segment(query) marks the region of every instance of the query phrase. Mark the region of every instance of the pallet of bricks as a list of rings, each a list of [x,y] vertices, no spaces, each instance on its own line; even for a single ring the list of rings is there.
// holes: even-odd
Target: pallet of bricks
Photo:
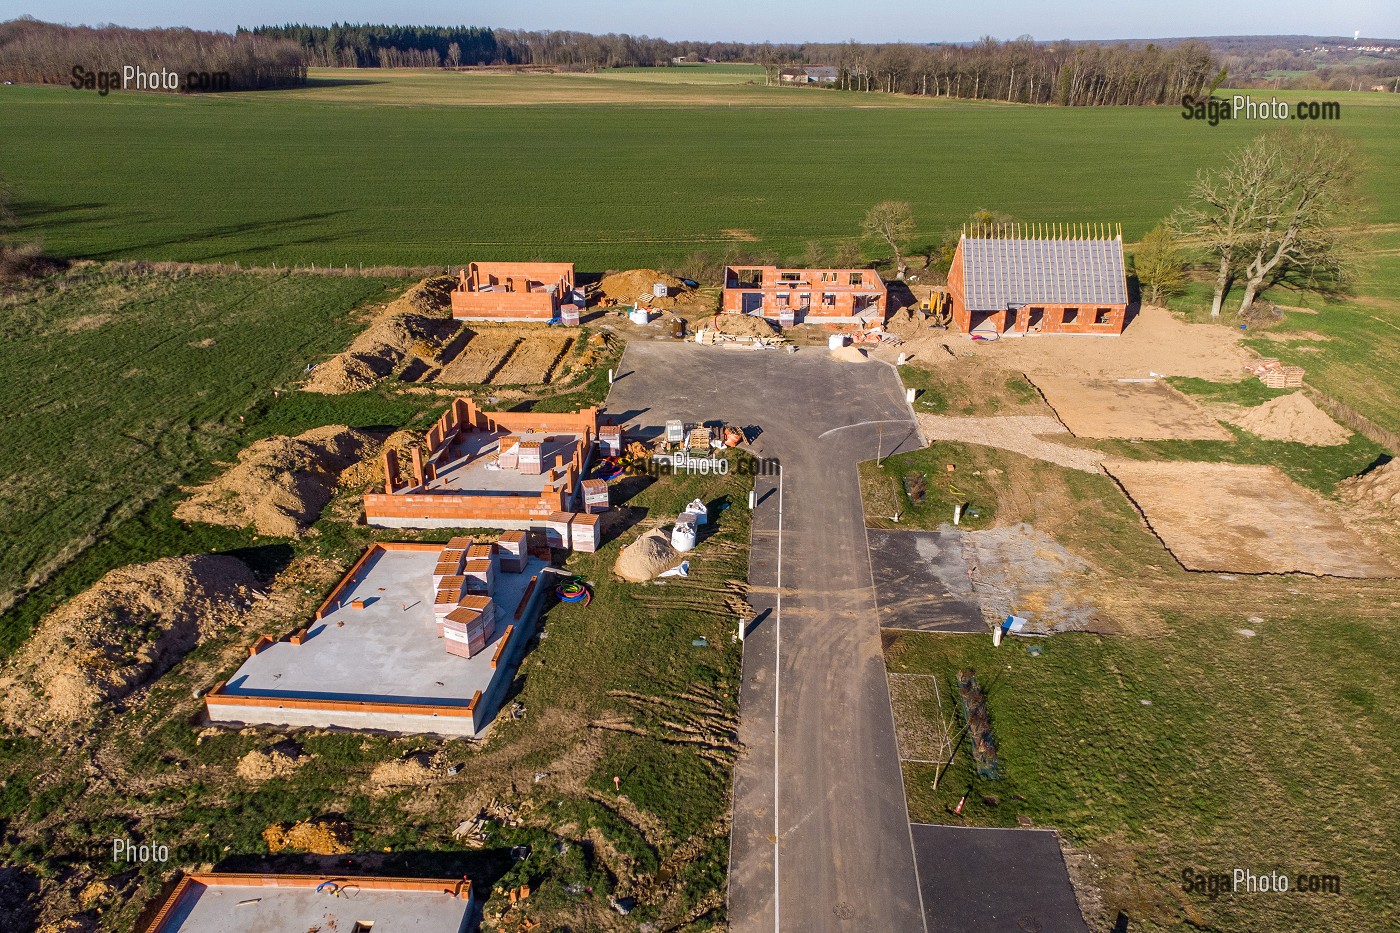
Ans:
[[[493,634],[495,626],[494,587],[494,546],[490,544],[476,544],[469,538],[452,538],[444,549],[434,570],[433,579],[435,589],[434,614],[439,637],[443,638],[446,652],[468,658],[483,650]]]
[[[1301,387],[1305,370],[1300,367],[1283,365],[1280,360],[1272,358],[1265,358],[1248,370],[1263,382],[1267,387],[1276,389]]]

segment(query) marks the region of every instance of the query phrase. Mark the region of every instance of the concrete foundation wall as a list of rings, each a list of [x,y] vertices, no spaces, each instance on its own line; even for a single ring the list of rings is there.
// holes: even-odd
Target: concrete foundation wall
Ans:
[[[235,698],[219,699],[209,698],[207,705],[211,721],[223,722],[268,724],[295,727],[330,727],[412,733],[429,733],[470,738],[476,733],[475,715],[461,716],[438,716],[375,711],[364,713],[340,710],[294,709],[239,704]]]

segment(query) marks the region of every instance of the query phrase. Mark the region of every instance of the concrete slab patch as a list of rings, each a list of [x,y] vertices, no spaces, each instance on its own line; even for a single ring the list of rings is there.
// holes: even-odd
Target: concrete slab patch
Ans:
[[[932,632],[986,633],[988,629],[968,572],[961,532],[892,531],[870,529],[869,533],[871,566],[874,573],[881,627]]]
[[[1396,568],[1338,517],[1335,507],[1318,494],[1297,484],[1272,466],[1176,462],[1111,461],[1104,467],[1123,487],[1148,524],[1182,566],[1192,570],[1250,573],[1304,573],[1354,578],[1384,578],[1396,575]]]
[[[990,829],[913,824],[912,832],[928,933],[1002,933],[1006,931],[1034,931],[1038,933],[1087,933],[1088,929],[1078,907],[1056,833],[1050,830]]]
[[[1030,377],[1067,428],[1076,436],[1086,438],[1218,440],[1229,441],[1235,437],[1195,402],[1162,381],[1141,382],[1035,375]]]

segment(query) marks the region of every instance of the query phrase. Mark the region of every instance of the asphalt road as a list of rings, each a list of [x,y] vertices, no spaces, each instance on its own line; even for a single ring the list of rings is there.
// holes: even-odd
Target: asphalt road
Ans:
[[[856,462],[920,445],[897,375],[884,363],[835,363],[822,348],[805,348],[797,353],[734,351],[675,342],[630,342],[606,404],[609,414],[628,414],[630,424],[655,427],[674,417],[698,422],[714,418],[763,427],[756,452],[781,461],[780,476],[759,478],[750,572],[751,599],[758,613],[745,645],[740,732],[746,750],[736,767],[728,918],[735,931],[923,931],[925,927],[880,640],[878,616],[858,486]]]
[[[871,562],[877,589],[882,627],[932,632],[984,634],[988,631],[964,554],[963,540],[959,531],[869,530]]]

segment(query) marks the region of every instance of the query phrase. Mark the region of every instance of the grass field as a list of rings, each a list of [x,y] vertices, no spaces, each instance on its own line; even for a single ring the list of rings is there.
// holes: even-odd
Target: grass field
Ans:
[[[9,610],[16,594],[56,578],[40,599],[0,616],[0,655],[14,648],[53,599],[73,594],[111,567],[160,556],[239,546],[239,536],[210,528],[186,530],[169,516],[177,485],[211,472],[213,460],[232,459],[237,450],[261,435],[300,430],[345,419],[360,426],[394,426],[411,419],[424,402],[375,396],[332,398],[273,392],[298,378],[307,363],[341,350],[361,324],[348,313],[365,303],[388,298],[403,283],[381,278],[275,274],[137,274],[92,269],[62,275],[39,289],[6,298],[0,328],[0,365],[8,375],[8,389],[0,403],[0,475],[7,477],[0,498],[0,611]]]
[[[311,87],[292,91],[191,97],[121,94],[103,97],[66,88],[0,87],[0,164],[16,189],[23,226],[59,255],[331,265],[452,265],[478,258],[570,258],[586,271],[668,263],[697,250],[799,253],[809,239],[831,244],[854,234],[866,208],[885,197],[911,200],[927,241],[980,207],[995,208],[1029,221],[1116,221],[1132,241],[1181,201],[1195,172],[1262,128],[1239,121],[1214,127],[1182,120],[1176,108],[1044,108],[757,85],[747,75],[682,68],[585,76],[374,72],[319,74]],[[1338,132],[1355,138],[1375,168],[1367,181],[1378,218],[1400,216],[1400,202],[1383,169],[1400,159],[1400,110],[1371,95],[1346,95]]]

